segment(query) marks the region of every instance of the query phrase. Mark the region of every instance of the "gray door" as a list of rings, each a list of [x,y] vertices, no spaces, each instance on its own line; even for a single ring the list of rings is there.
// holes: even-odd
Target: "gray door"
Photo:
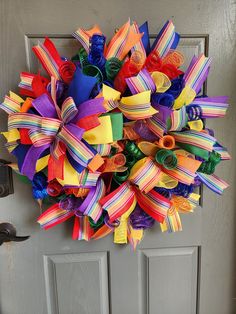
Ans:
[[[235,224],[235,179],[235,162],[229,162],[222,165],[217,173],[232,185],[221,198],[204,189],[202,194],[202,206],[198,207],[194,213],[183,217],[183,231],[176,234],[162,234],[158,225],[146,234],[141,244],[134,254],[129,246],[114,246],[111,235],[102,240],[86,243],[71,240],[72,221],[67,222],[47,231],[41,231],[36,221],[40,213],[37,205],[32,199],[30,187],[24,184],[14,177],[15,194],[0,200],[0,220],[13,223],[17,229],[18,234],[30,234],[31,238],[27,242],[6,244],[0,247],[0,314],[117,314],[121,313],[128,314],[229,314],[233,313],[234,282],[235,276]],[[234,1],[224,0],[180,0],[114,1],[102,0],[92,1],[64,0],[0,0],[0,88],[1,98],[11,89],[17,91],[20,71],[29,69],[33,71],[38,69],[30,48],[46,35],[54,41],[60,52],[71,55],[76,49],[77,43],[68,35],[79,27],[88,27],[97,22],[108,36],[130,16],[139,23],[149,19],[150,33],[156,33],[168,18],[172,18],[179,32],[183,35],[179,46],[186,56],[186,64],[192,55],[207,51],[208,38],[209,34],[209,52],[213,59],[213,64],[208,82],[208,95],[229,95],[231,99],[231,107],[226,119],[214,121],[208,126],[214,128],[218,137],[222,139],[234,158],[236,137],[235,127],[236,99],[235,92],[236,72],[235,35],[236,5]],[[6,115],[1,111],[1,131],[6,125]],[[9,158],[7,153],[1,148],[0,157]]]

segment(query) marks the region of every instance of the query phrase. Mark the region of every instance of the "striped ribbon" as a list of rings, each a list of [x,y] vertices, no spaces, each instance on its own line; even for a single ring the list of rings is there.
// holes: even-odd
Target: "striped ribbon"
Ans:
[[[74,216],[74,212],[69,211],[64,209],[59,208],[59,204],[56,204],[52,206],[39,216],[38,220],[37,221],[40,225],[42,228],[46,230],[67,220],[73,216]]]
[[[127,118],[131,120],[138,120],[148,118],[158,112],[151,106],[150,100],[151,92],[149,89],[149,91],[145,91],[141,93],[131,96],[126,97],[122,97],[118,107]]]
[[[93,235],[94,233],[93,227],[92,229],[89,222],[89,217],[87,216],[81,216],[79,217],[75,217],[73,232],[72,239],[75,240],[82,240],[89,241]]]
[[[214,175],[209,175],[202,173],[197,173],[198,176],[203,183],[210,189],[214,192],[221,195],[222,194],[224,189],[226,189],[229,185],[225,181],[221,179],[217,176],[213,174]]]
[[[187,120],[186,107],[184,106],[178,110],[174,110],[172,111],[170,116],[171,122],[171,127],[169,131],[180,131],[185,127],[187,123]]]
[[[131,52],[136,51],[142,52],[142,53],[146,59],[146,51],[143,44],[142,40],[141,40],[139,41],[135,44],[131,50]],[[140,34],[140,31],[137,22],[136,24],[135,20],[131,26],[131,30],[132,29],[134,33],[139,34]]]
[[[228,106],[229,106],[227,102],[228,101],[228,97],[221,96],[218,96],[214,97],[209,97],[197,98],[189,105],[196,105],[200,107],[201,109],[201,118],[220,118],[225,116]]]
[[[145,157],[137,162],[136,163],[132,168],[128,180],[130,180],[133,184],[137,185],[142,192],[147,193],[155,187],[161,176],[161,170],[149,157]]]
[[[196,176],[196,172],[200,166],[201,162],[191,158],[185,156],[177,155],[178,162],[176,168],[171,170],[164,168],[162,169],[165,173],[182,183],[189,185],[193,183]]]
[[[35,74],[33,74],[26,72],[21,72],[20,77],[20,84],[19,82],[18,86],[20,89],[20,93],[23,95],[31,96],[32,97],[34,96],[34,92],[32,87],[32,83],[35,76]]]
[[[172,21],[170,20],[169,22],[168,20],[161,30],[156,39],[155,42],[154,42],[151,50],[157,52],[160,58],[162,58],[166,56],[170,49],[174,49],[177,47],[179,40],[179,36],[175,31],[175,27]]]
[[[101,173],[99,172],[90,172],[86,167],[81,173],[77,173],[78,181],[78,187],[95,187],[97,184],[98,179]]]
[[[71,34],[81,43],[82,47],[83,46],[87,53],[89,52],[89,47],[90,37],[95,34],[102,34],[101,30],[100,29],[97,25],[94,25],[91,29],[87,30],[80,28]]]
[[[136,195],[139,206],[149,215],[156,220],[161,223],[163,223],[167,215],[167,212],[171,205],[170,201],[169,200],[158,193],[156,191],[152,190],[148,193],[147,194],[143,194],[142,192],[137,189],[136,190]]]
[[[72,97],[67,97],[63,103],[61,109],[61,119],[62,119],[64,123],[68,123],[77,115],[78,111],[78,110],[76,106]]]
[[[176,209],[172,209],[172,207],[168,212],[168,214],[163,223],[160,224],[161,230],[163,232],[167,231],[170,233],[175,232],[182,231],[182,225],[179,213]]]
[[[114,36],[111,40],[109,44],[105,53],[105,57],[108,59],[114,57],[119,58],[117,59],[123,60],[131,49],[133,47],[141,40],[142,34],[134,32],[130,25],[130,20],[128,20],[128,22],[123,25]]]
[[[146,123],[148,127],[154,134],[160,138],[162,138],[163,137],[165,132],[166,132],[166,123],[165,123],[160,119],[158,114],[155,114],[150,118],[146,120]]]
[[[32,49],[38,58],[42,65],[49,75],[51,78],[51,76],[59,80],[61,78],[59,72],[59,68],[60,66],[63,62],[52,41],[48,38],[46,38],[44,42],[44,43],[39,42],[37,46],[32,47]]]
[[[211,59],[204,56],[204,54],[202,54],[198,57],[193,57],[189,67],[185,73],[183,78],[185,82],[185,86],[186,84],[188,86],[196,92],[196,94],[199,92],[208,74],[211,61]]]
[[[86,167],[89,161],[93,158],[95,154],[94,153],[85,142],[84,142],[80,140],[71,133],[67,127],[63,127],[59,133],[58,132],[57,136],[67,147],[67,149],[73,159],[81,165],[81,166]]]
[[[218,153],[220,154],[221,158],[221,160],[230,160],[231,158],[230,154],[228,153],[227,149],[217,142],[216,142],[213,147],[213,150]]]
[[[151,90],[151,93],[154,93],[156,89],[155,83],[154,82],[151,76],[147,70],[145,69],[144,69],[140,71],[137,76],[126,78],[126,82],[132,94],[137,94],[146,91]]]
[[[188,131],[178,132],[171,132],[171,134],[175,139],[176,142],[180,144],[183,143],[183,144],[187,144],[195,146],[210,152],[213,150],[213,145],[215,144],[216,140],[215,138],[208,134],[203,132],[200,132],[192,130],[186,130]]]
[[[84,207],[86,207],[84,212],[84,215],[88,216],[92,218],[94,222],[97,222],[100,217],[102,213],[102,208],[99,202],[100,199],[105,196],[106,188],[103,180],[101,179],[99,180],[98,180],[95,188],[90,189],[90,191],[82,205]]]
[[[51,118],[41,117],[37,115],[25,113],[14,113],[10,115],[9,114],[8,124],[8,128],[9,130],[14,129],[18,129],[23,128],[37,130],[37,129],[41,129],[44,134],[48,136],[55,136],[57,133],[61,125],[61,121],[57,119]]]
[[[99,155],[104,156],[108,156],[110,154],[111,150],[111,144],[99,144],[91,146],[96,150]]]
[[[17,95],[11,92],[10,91],[10,96],[5,96],[3,103],[0,104],[0,108],[6,112],[6,113],[10,114],[17,113],[21,111],[21,103],[22,103],[25,101],[22,99]],[[13,97],[16,96],[18,97]],[[19,100],[21,99],[22,101]]]
[[[133,189],[131,189],[129,182],[125,182],[118,188],[111,193],[104,197],[104,198],[100,199],[100,203],[103,209],[107,211],[111,222],[123,215],[131,206],[133,202],[135,197],[135,193]]]

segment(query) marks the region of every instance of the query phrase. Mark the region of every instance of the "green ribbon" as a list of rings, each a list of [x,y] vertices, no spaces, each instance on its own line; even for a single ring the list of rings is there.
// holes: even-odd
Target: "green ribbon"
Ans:
[[[127,154],[129,155],[126,155],[126,162],[125,166],[127,166],[130,170],[136,162],[137,161],[135,157],[131,155]]]
[[[113,113],[108,113],[101,115],[104,116],[110,116],[111,123],[112,129],[112,133],[113,141],[117,141],[122,139],[123,137],[123,114],[120,112],[111,112]]]
[[[105,223],[104,222],[105,213],[102,213],[102,214],[96,223],[95,223],[91,217],[89,217],[89,221],[90,225],[93,229],[97,229],[98,228]]]
[[[120,70],[122,66],[123,62],[117,58],[113,57],[109,59],[108,59],[105,64],[105,70],[107,78],[109,81],[113,81],[117,75]]]
[[[186,144],[178,142],[178,146],[181,148],[182,148],[187,151],[196,156],[198,156],[202,158],[207,161],[209,158],[209,152],[207,150],[188,144]]]
[[[211,152],[209,156],[209,160],[202,163],[199,168],[198,171],[209,175],[213,174],[215,170],[216,165],[218,165],[221,161],[221,155],[218,153],[214,151],[212,152]]]
[[[127,170],[126,170],[123,172],[115,172],[113,176],[113,180],[118,184],[120,185],[121,184],[126,181],[129,176],[130,172],[128,168]]]
[[[177,164],[177,158],[174,152],[170,150],[164,149],[162,149],[158,151],[155,156],[155,160],[160,164],[163,165],[164,168],[168,169],[172,169],[176,168]]]
[[[99,68],[93,65],[88,64],[88,65],[83,66],[83,73],[86,75],[94,77],[98,80],[97,81],[101,83],[103,81],[103,77],[102,73]]]
[[[70,59],[73,61],[79,61],[81,65],[82,68],[87,65],[89,64],[88,59],[88,55],[85,49],[84,48],[80,48],[77,54]]]
[[[136,160],[138,160],[144,158],[145,156],[135,143],[130,141],[127,141],[125,147],[125,151],[127,151],[129,155],[130,155],[136,158]]]

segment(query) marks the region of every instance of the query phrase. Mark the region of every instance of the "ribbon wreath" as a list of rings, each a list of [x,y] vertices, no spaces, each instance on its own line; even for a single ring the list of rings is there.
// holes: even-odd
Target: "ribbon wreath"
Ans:
[[[96,24],[91,30],[79,29],[72,34],[83,46],[71,60],[59,54],[51,40],[47,38],[32,49],[50,78],[35,74],[21,72],[19,86],[21,95],[28,96],[25,100],[11,92],[4,100],[0,107],[9,114],[8,131],[4,133],[9,151],[17,157],[19,173],[30,178],[35,199],[42,201],[47,198],[53,198],[54,204],[39,216],[38,221],[43,229],[48,229],[74,216],[73,239],[99,239],[114,231],[114,243],[125,243],[129,240],[134,248],[141,240],[145,229],[152,227],[155,221],[159,222],[162,230],[172,232],[183,230],[179,213],[191,212],[198,203],[199,195],[194,193],[194,188],[202,183],[218,194],[222,193],[228,184],[214,174],[215,169],[221,160],[231,159],[228,152],[216,139],[212,130],[205,127],[204,118],[224,117],[228,106],[227,97],[221,96],[214,97],[200,96],[200,91],[209,71],[211,59],[202,55],[193,57],[185,73],[180,69],[184,62],[184,56],[176,50],[180,37],[171,21],[167,21],[151,47],[147,22],[139,27],[137,23],[128,20],[114,35],[110,42],[106,44],[106,38]]]

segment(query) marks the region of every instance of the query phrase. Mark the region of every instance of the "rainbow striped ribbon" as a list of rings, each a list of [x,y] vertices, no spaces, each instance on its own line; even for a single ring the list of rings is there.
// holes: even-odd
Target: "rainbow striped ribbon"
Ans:
[[[183,78],[185,82],[185,85],[189,86],[192,89],[198,94],[208,74],[211,61],[211,59],[204,56],[204,54],[202,54],[198,57],[193,57],[192,61],[191,61],[190,65],[185,73]]]
[[[67,127],[63,127],[59,133],[58,132],[57,136],[67,147],[67,149],[72,158],[81,165],[81,166],[86,167],[89,161],[94,157],[95,153],[90,149],[88,143],[86,146],[86,142],[80,140],[71,133]]]
[[[9,130],[14,129],[27,128],[25,129],[41,130],[42,134],[43,137],[45,135],[50,136],[56,136],[57,133],[61,125],[61,121],[57,119],[51,118],[41,117],[37,115],[25,113],[14,113],[10,115],[9,114],[8,123],[8,128]]]
[[[176,168],[168,170],[169,169],[164,168],[162,169],[165,173],[182,183],[189,185],[193,183],[194,179],[196,176],[196,172],[200,166],[201,162],[188,157],[184,156],[177,155],[178,162]]]
[[[124,47],[129,35],[130,29],[130,20],[128,20],[128,22],[123,25],[113,37],[109,43],[105,54],[105,57],[108,59],[112,57],[115,57],[119,59],[119,58],[121,55]]]
[[[105,196],[106,188],[106,187],[103,180],[101,179],[97,181],[97,184],[95,188],[90,189],[90,191],[85,200],[85,204],[83,205],[82,203],[82,206],[86,206],[86,208],[83,214],[92,218],[94,222],[97,222],[100,217],[102,213],[102,208],[99,202],[100,199]]]
[[[230,160],[231,158],[230,154],[228,153],[227,149],[217,142],[214,145],[213,150],[218,153],[220,154],[221,158],[221,160]]]
[[[143,44],[142,40],[141,40],[138,42],[132,47],[131,52],[136,51],[142,52],[142,53],[146,59],[146,51]],[[139,34],[140,34],[140,32],[137,22],[133,22],[133,25],[132,23],[131,27],[134,33]]]
[[[126,82],[132,94],[137,94],[146,91],[151,90],[152,93],[154,93],[156,89],[156,86],[151,76],[147,70],[145,68],[138,73],[138,75],[132,77],[126,78]]]
[[[11,97],[6,95],[4,99],[3,103],[0,104],[0,108],[6,112],[6,113],[10,114],[17,113],[21,111],[21,103],[15,99],[14,99]]]
[[[74,239],[72,240],[82,240],[89,241],[93,235],[94,234],[94,230],[91,227],[89,221],[89,217],[87,216],[81,216],[79,217],[75,217],[73,232],[72,238]]]
[[[192,145],[203,149],[210,152],[213,150],[213,146],[216,142],[216,139],[210,135],[206,133],[192,130],[186,130],[188,131],[178,132],[171,132],[170,134],[174,137],[176,142],[181,144],[182,143]]]
[[[33,97],[34,93],[32,87],[32,82],[35,76],[35,74],[33,74],[26,72],[21,72],[20,75],[20,83],[18,85],[21,91],[21,94],[25,94],[22,92],[25,91],[30,92],[26,94],[28,95],[32,95]]]
[[[229,185],[225,181],[221,179],[217,176],[213,174],[214,175],[208,175],[203,173],[199,173],[199,171],[197,174],[201,181],[210,189],[214,192],[221,195],[222,194],[224,189],[226,189]]]
[[[63,103],[62,105],[61,112],[61,118],[65,124],[69,122],[77,115],[78,111],[77,107],[76,106],[72,97],[67,97]]]
[[[161,175],[162,171],[161,170],[149,157],[145,157],[137,162],[136,163],[131,170],[130,176],[129,176],[128,180],[129,180],[134,184],[138,186],[141,191],[147,193],[155,187],[156,185],[160,180]]]
[[[171,122],[171,127],[169,131],[180,131],[186,126],[188,118],[186,112],[186,107],[184,106],[178,110],[174,110],[172,111],[170,116]]]
[[[110,154],[111,150],[111,144],[99,144],[95,145],[92,145],[92,147],[96,150],[99,155],[104,156],[108,156]]]
[[[227,109],[229,105],[227,102],[228,101],[228,97],[220,96],[216,96],[218,97],[212,97],[195,98],[195,100],[189,105],[196,105],[200,107],[201,109],[201,118],[220,118],[225,116]]]
[[[173,178],[177,180],[182,183],[189,185],[193,183],[196,176],[196,174],[192,172],[184,166],[180,165],[177,164],[176,168],[174,169],[169,170],[165,168],[163,168],[163,172],[164,172]]]
[[[52,136],[48,135],[42,134],[42,132],[38,130],[33,129],[28,131],[29,136],[32,142],[35,147],[39,147],[47,144],[52,143],[55,137],[51,135]]]
[[[172,207],[171,210],[168,211],[168,214],[163,223],[160,224],[161,230],[163,232],[167,231],[170,233],[175,232],[182,231],[182,225],[179,213],[176,209],[172,210]]]
[[[51,78],[51,76],[57,79],[61,79],[59,72],[59,65],[63,62],[60,58],[61,62],[58,62],[58,55],[56,60],[52,55],[49,50],[49,48],[52,48],[54,53],[55,52],[58,54],[54,45],[47,37],[44,42],[44,43],[39,42],[37,46],[32,47],[32,49],[40,61],[42,65],[49,75]]]
[[[179,40],[179,34],[175,32],[175,27],[172,21],[171,20],[166,22],[166,23],[161,30],[152,46],[151,50],[157,52],[160,58],[161,58],[165,57],[170,50],[170,49],[174,49],[177,47]]]
[[[97,25],[94,25],[90,30],[86,30],[82,28],[80,28],[71,34],[81,43],[82,47],[83,46],[87,53],[89,52],[89,48],[90,38],[93,34],[102,34],[101,30],[100,29]]]
[[[156,220],[161,223],[163,223],[167,215],[168,209],[170,208],[171,204],[169,200],[158,193],[156,191],[152,190],[148,193],[147,194],[143,194],[142,192],[137,189],[136,190],[136,195],[139,206],[149,215]]]
[[[90,172],[86,167],[81,173],[77,173],[78,181],[78,186],[81,187],[85,188],[86,187],[95,187],[97,184],[98,179],[101,173],[99,172]]]
[[[157,137],[161,138],[163,137],[165,132],[166,132],[166,123],[165,123],[160,119],[158,114],[155,114],[150,118],[146,120],[146,123],[148,127]]]
[[[56,204],[52,206],[39,216],[39,217],[37,221],[43,229],[47,230],[48,229],[65,221],[73,216],[74,216],[74,212],[69,211],[64,209],[59,208],[59,204]]]
[[[100,199],[100,205],[101,203],[103,209],[107,211],[111,222],[123,215],[131,206],[134,200],[135,194],[134,190],[131,188],[129,183],[125,181],[122,185],[111,193],[104,197],[104,198]]]
[[[128,22],[123,25],[113,37],[108,45],[108,46],[105,53],[105,57],[108,59],[114,57],[119,58],[117,59],[123,60],[131,49],[133,47],[141,40],[142,34],[138,33],[137,33],[131,28],[130,24],[130,20],[128,20]]]

